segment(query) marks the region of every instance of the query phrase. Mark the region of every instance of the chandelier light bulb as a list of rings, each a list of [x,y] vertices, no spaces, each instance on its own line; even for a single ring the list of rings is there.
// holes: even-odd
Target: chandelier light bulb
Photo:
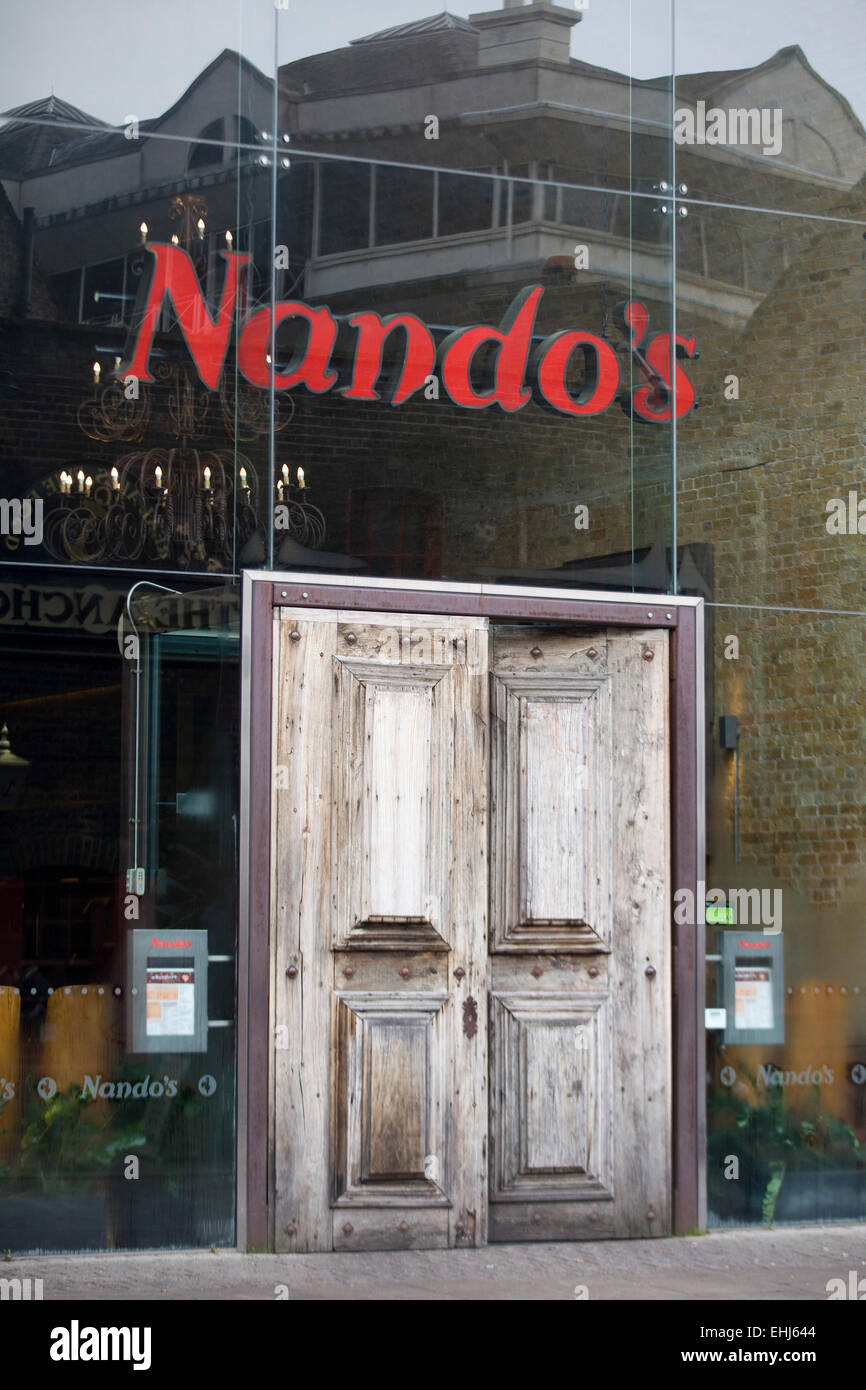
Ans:
[[[204,219],[200,217],[197,223],[197,228],[200,239],[203,239],[205,231],[205,224]]]
[[[144,220],[140,225],[141,244],[146,244],[148,235],[148,225]]]
[[[179,246],[179,238],[177,234],[172,234],[171,239],[171,244],[175,246]]]
[[[288,465],[284,464],[281,469],[282,478],[285,485],[289,485],[289,470]]]
[[[210,491],[211,483],[211,471],[210,467],[206,465],[203,471],[204,488],[206,492]]]
[[[93,366],[93,375],[94,383],[98,385],[100,381],[101,371],[101,367],[99,361],[94,361]]]
[[[120,487],[119,475],[117,467],[113,466],[110,471],[110,473],[112,484],[113,491],[119,491]]]
[[[305,482],[305,476],[303,467],[298,467],[297,472],[298,489],[304,489],[306,485]]]
[[[246,488],[247,484],[247,473],[245,467],[241,466],[239,471],[239,475],[240,481],[242,488]]]
[[[155,482],[158,489],[162,487],[163,470],[158,464],[155,468],[154,472]]]
[[[83,470],[79,469],[76,476],[77,476],[78,491],[80,492],[83,491],[85,479],[85,475]]]
[[[93,483],[92,477],[88,475],[85,480],[85,493],[87,497],[90,497]]]
[[[225,236],[226,243],[229,249],[231,249],[233,242],[233,237],[231,231],[227,229]]]

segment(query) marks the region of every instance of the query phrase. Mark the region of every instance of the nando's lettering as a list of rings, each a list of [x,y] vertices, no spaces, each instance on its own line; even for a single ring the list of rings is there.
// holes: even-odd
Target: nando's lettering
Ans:
[[[369,310],[338,319],[326,306],[312,307],[296,299],[279,302],[274,309],[276,330],[293,320],[301,324],[300,345],[275,371],[275,387],[281,391],[303,386],[316,395],[335,390],[347,400],[404,403],[437,376],[452,403],[468,409],[483,409],[495,405],[512,414],[534,399],[540,406],[563,415],[584,418],[602,413],[616,400],[640,421],[663,422],[671,419],[671,334],[649,335],[649,316],[643,304],[632,300],[619,314],[636,369],[628,390],[621,390],[620,358],[607,340],[582,329],[558,331],[538,341],[533,333],[544,287],[531,285],[518,293],[500,327],[470,326],[453,331],[437,346],[428,327],[410,312],[382,316]],[[163,303],[168,297],[201,381],[211,390],[218,389],[235,321],[239,321],[236,363],[249,384],[265,389],[270,386],[271,308],[260,308],[243,318],[248,253],[221,251],[226,270],[218,307],[213,315],[204,299],[191,258],[179,247],[154,242],[147,247],[151,257],[141,283],[121,374],[151,382],[148,363]],[[684,416],[695,403],[694,387],[683,369],[674,359],[676,416]],[[695,357],[695,339],[676,336],[677,356]],[[399,333],[396,365],[384,361],[390,335]],[[582,358],[583,383],[573,385],[573,363]]]

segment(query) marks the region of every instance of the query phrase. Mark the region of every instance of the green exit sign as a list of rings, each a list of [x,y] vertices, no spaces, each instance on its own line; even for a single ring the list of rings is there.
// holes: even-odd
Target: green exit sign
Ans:
[[[730,925],[734,924],[733,908],[712,903],[705,903],[705,920],[707,924],[726,925]]]

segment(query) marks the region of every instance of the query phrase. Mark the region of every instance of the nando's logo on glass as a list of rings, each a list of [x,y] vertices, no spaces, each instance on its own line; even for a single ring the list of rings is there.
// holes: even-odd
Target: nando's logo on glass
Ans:
[[[437,346],[429,329],[413,314],[358,312],[340,320],[326,307],[312,307],[296,299],[275,305],[276,329],[294,319],[303,331],[289,361],[276,364],[275,388],[282,391],[301,386],[318,395],[334,389],[347,400],[404,403],[437,378],[453,404],[472,410],[496,405],[512,414],[534,399],[540,406],[566,416],[589,417],[602,413],[618,398],[626,412],[647,423],[671,420],[671,334],[648,336],[649,315],[637,300],[622,306],[619,317],[635,366],[635,377],[625,392],[621,391],[620,359],[609,341],[582,329],[560,331],[535,342],[533,334],[544,287],[532,286],[519,291],[500,327],[470,326],[453,331]],[[217,390],[228,351],[233,323],[245,304],[246,253],[221,251],[226,269],[218,310],[212,315],[204,299],[191,259],[180,247],[152,242],[148,247],[151,258],[140,287],[132,329],[120,374],[151,382],[147,364],[163,303],[168,297],[201,380],[211,390]],[[271,307],[256,310],[241,321],[236,362],[247,382],[264,389],[270,386]],[[683,368],[676,364],[676,417],[684,416],[694,405],[695,391]],[[677,356],[695,357],[695,339],[676,336]],[[384,360],[389,337],[396,332],[399,351],[396,362]],[[573,366],[582,357],[582,381],[575,385]]]

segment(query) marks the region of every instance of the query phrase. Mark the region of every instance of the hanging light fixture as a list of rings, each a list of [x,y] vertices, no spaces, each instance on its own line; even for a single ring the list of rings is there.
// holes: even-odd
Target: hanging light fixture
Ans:
[[[17,756],[11,750],[8,728],[4,722],[0,731],[0,810],[12,809],[16,805],[30,766],[28,761]]]
[[[255,508],[266,505],[251,458],[237,449],[238,442],[262,440],[273,426],[279,432],[289,424],[296,408],[291,398],[277,402],[273,423],[259,393],[225,378],[220,384],[218,403],[222,424],[233,447],[203,448],[205,429],[211,411],[208,435],[212,434],[211,394],[200,387],[182,365],[162,359],[153,368],[153,383],[138,382],[129,394],[116,357],[112,375],[97,360],[92,363],[92,389],[78,407],[77,420],[85,436],[101,444],[140,444],[148,434],[176,437],[176,445],[134,450],[100,464],[90,456],[73,474],[65,469],[47,483],[43,544],[55,559],[80,563],[159,563],[178,568],[231,569],[254,536],[265,530]],[[170,242],[185,249],[203,276],[206,257],[206,201],[196,192],[173,197],[167,214],[179,225]],[[280,489],[289,504],[289,521],[282,527],[309,544],[321,544],[325,523],[320,511],[292,500],[288,466],[284,468]],[[151,230],[143,220],[139,228],[143,247]],[[231,251],[235,235],[227,229],[224,242]]]

